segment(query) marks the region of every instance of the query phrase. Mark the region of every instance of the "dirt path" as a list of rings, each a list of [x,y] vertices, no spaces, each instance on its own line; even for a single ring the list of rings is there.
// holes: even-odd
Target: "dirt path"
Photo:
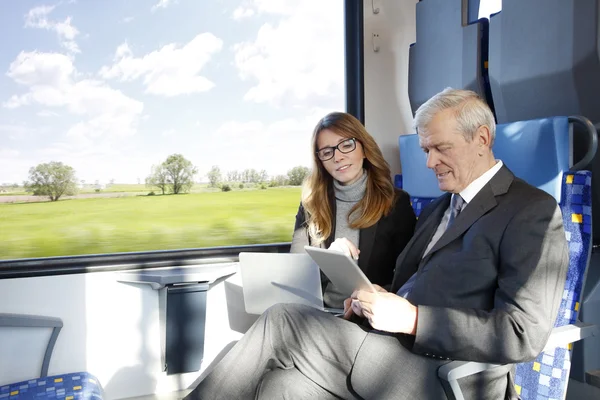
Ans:
[[[107,198],[126,197],[139,195],[143,195],[143,192],[108,192],[102,193],[94,193],[80,194],[73,196],[64,196],[60,198],[60,200],[71,199],[102,198]],[[23,195],[16,195],[14,196],[0,196],[0,204],[5,203],[16,203],[39,202],[43,202],[50,201],[48,197],[43,196]]]

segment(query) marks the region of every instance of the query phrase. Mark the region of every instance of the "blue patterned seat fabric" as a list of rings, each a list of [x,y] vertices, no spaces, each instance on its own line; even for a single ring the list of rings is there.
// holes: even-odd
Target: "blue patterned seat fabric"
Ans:
[[[562,194],[560,206],[563,216],[564,225],[569,245],[570,263],[567,275],[567,280],[555,327],[576,323],[580,307],[580,300],[585,272],[588,261],[591,236],[591,173],[587,171],[576,171],[563,174]],[[566,345],[542,352],[533,362],[519,364],[516,366],[515,385],[517,391],[523,400],[537,400],[564,399],[571,364],[572,346]]]
[[[417,217],[418,218],[422,210],[430,203],[436,199],[437,198],[433,198],[415,197],[411,196],[411,204],[415,213]]]
[[[422,197],[410,196],[411,205],[417,217],[418,218],[422,210],[431,202],[437,198],[435,197]],[[402,175],[398,173],[395,177],[394,183],[396,188],[401,189],[403,188],[402,184],[403,182]]]
[[[84,372],[80,372],[35,379],[11,384],[4,386],[0,386],[0,400],[58,399],[70,400],[79,399],[102,399],[102,389],[97,379],[91,374]]]

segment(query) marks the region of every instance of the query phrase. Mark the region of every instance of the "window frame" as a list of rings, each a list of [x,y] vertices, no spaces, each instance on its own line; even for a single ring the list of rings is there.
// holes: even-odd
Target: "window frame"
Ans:
[[[101,272],[156,268],[211,263],[236,262],[241,251],[262,252],[289,252],[290,242],[235,246],[224,246],[204,248],[117,253],[113,253],[36,258],[26,258],[6,260],[0,260],[0,279],[7,279]],[[345,72],[346,111],[354,116],[364,124],[364,37],[363,0],[343,0],[344,4]],[[290,220],[290,232],[293,228],[293,220]]]

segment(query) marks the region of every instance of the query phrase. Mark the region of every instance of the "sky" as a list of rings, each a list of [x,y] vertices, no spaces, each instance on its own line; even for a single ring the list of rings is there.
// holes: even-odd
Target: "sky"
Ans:
[[[153,165],[164,161],[169,154],[180,153],[198,167],[197,181],[206,180],[205,174],[216,164],[223,172],[248,168],[265,169],[270,175],[283,174],[296,165],[310,166],[310,137],[314,126],[327,112],[345,110],[344,72],[343,0],[56,0],[52,1],[0,0],[0,183],[21,183],[27,179],[29,168],[41,163],[60,161],[74,167],[79,180],[124,183],[144,182]]]

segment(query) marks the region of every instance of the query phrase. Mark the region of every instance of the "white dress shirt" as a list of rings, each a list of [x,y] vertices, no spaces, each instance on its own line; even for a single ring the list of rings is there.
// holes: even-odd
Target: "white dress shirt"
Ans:
[[[461,211],[468,205],[479,192],[495,175],[499,171],[503,165],[503,161],[498,160],[495,165],[475,180],[459,193],[462,198],[463,198],[464,202],[462,206]],[[423,254],[423,257],[428,254],[431,249],[444,233],[447,227],[451,211],[450,205],[445,212],[441,221],[436,231]],[[455,194],[451,195],[455,197]]]

